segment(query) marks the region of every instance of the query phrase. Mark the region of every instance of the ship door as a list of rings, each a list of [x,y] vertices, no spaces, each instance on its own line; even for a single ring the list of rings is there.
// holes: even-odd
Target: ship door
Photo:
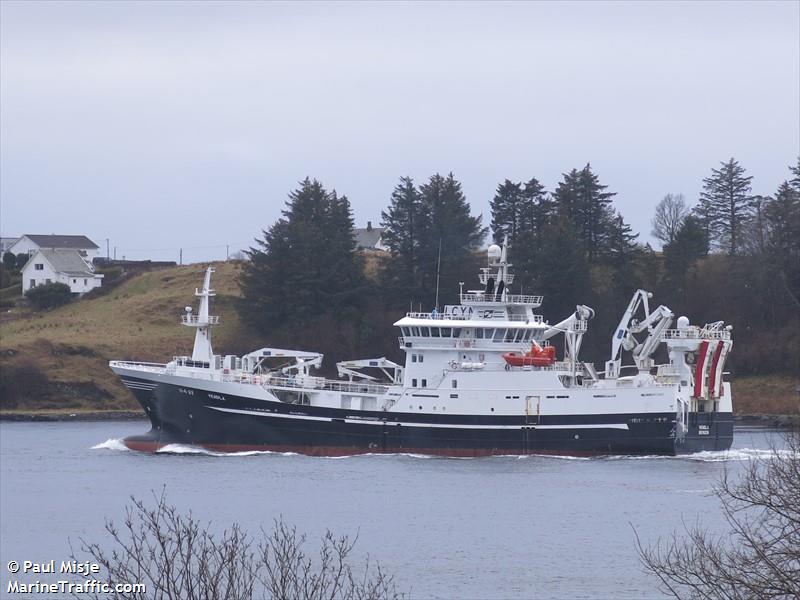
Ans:
[[[541,411],[540,396],[527,396],[525,401],[526,417],[526,424],[531,425],[538,425]]]

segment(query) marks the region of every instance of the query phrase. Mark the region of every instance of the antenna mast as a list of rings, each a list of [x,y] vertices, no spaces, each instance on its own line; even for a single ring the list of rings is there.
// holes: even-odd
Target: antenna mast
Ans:
[[[435,308],[438,312],[439,304],[438,306],[439,294],[440,272],[441,258],[441,254],[442,240],[440,236],[439,243],[437,265],[436,295],[435,296]]]

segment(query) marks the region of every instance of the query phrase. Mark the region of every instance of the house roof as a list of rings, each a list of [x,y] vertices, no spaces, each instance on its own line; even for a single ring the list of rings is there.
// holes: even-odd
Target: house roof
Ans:
[[[357,247],[359,249],[374,249],[376,245],[380,240],[383,232],[383,228],[367,227],[369,228],[355,228],[354,231]]]
[[[99,248],[99,246],[83,235],[49,235],[25,234],[25,236],[41,248],[58,248],[81,249],[86,249]]]
[[[51,249],[41,249],[36,253],[42,255],[51,265],[56,272],[70,274],[68,275],[94,276],[94,272],[85,260],[81,256],[77,250]],[[31,258],[32,261],[36,255],[35,253]]]

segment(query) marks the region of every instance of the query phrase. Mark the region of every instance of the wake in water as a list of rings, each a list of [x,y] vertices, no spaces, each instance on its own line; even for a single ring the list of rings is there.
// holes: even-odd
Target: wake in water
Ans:
[[[398,457],[417,459],[469,460],[510,458],[515,459],[544,459],[578,461],[588,461],[599,460],[606,461],[629,460],[676,460],[708,462],[743,461],[757,459],[769,459],[775,456],[790,456],[791,451],[782,449],[774,450],[746,448],[723,451],[705,451],[692,454],[675,456],[653,455],[615,455],[592,457],[580,457],[565,455],[535,454],[525,455],[501,455],[490,457],[451,457],[413,453],[370,453],[341,456],[322,457],[330,460],[362,458],[375,458]],[[265,455],[282,456],[299,456],[299,453],[289,452],[259,451],[224,452],[209,450],[201,447],[182,444],[169,444],[159,449],[156,454],[183,455],[195,455],[219,457],[236,457]],[[122,439],[109,439],[93,446],[91,450],[131,451],[124,444]]]
[[[125,451],[130,451],[123,443],[121,439],[115,439],[111,438],[103,442],[95,445],[90,448],[93,450],[104,449],[108,450]]]

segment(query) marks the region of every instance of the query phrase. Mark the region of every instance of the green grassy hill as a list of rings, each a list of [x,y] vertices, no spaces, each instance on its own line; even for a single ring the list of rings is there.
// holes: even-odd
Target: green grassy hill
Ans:
[[[165,362],[175,355],[192,353],[193,331],[178,324],[186,305],[198,306],[193,293],[201,284],[206,265],[198,264],[141,273],[133,276],[102,297],[80,299],[53,311],[6,313],[0,326],[0,408],[23,410],[71,410],[138,409],[133,398],[107,366],[110,359],[120,359]],[[243,334],[234,306],[239,290],[236,280],[240,264],[230,262],[215,264],[216,272],[212,278],[212,286],[218,294],[212,301],[212,312],[221,316],[221,324],[213,330],[213,341],[217,352],[241,352],[257,347],[258,342]]]

